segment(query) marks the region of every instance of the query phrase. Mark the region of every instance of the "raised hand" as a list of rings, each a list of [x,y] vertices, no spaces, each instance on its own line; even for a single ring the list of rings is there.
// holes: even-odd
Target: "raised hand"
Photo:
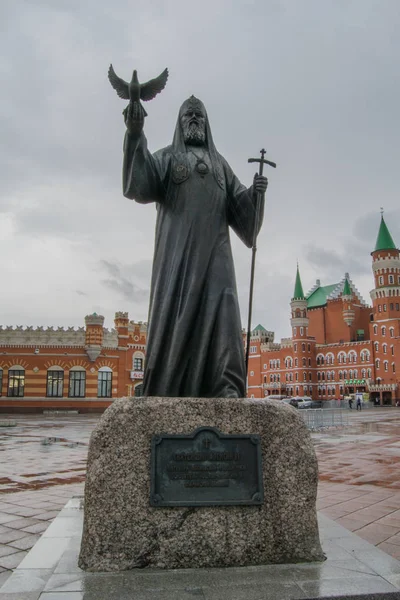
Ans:
[[[256,192],[261,194],[265,193],[268,186],[268,180],[265,176],[259,175],[257,172],[254,177],[253,185]]]
[[[130,134],[135,138],[139,137],[143,129],[144,123],[145,112],[143,108],[139,102],[130,102],[123,112],[125,124]]]

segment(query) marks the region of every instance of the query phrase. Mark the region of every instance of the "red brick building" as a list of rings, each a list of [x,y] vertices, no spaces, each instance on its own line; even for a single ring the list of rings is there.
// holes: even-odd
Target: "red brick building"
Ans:
[[[304,294],[298,267],[293,296],[290,303],[292,338],[282,339],[280,344],[274,343],[274,335],[258,325],[252,333],[249,366],[248,396],[261,397],[275,394],[309,396],[316,400],[338,399],[349,393],[360,392],[369,393],[371,398],[382,404],[392,404],[399,398],[400,360],[400,261],[399,254],[382,215],[375,248],[371,253],[374,287],[371,292],[372,307],[366,304],[347,273],[340,282],[325,286],[318,280],[308,294]]]
[[[274,333],[259,325],[252,332],[249,362],[248,396],[289,395],[310,396],[316,400],[331,400],[358,391],[367,393],[382,404],[394,403],[399,397],[400,354],[400,256],[382,216],[375,247],[371,254],[374,286],[371,292],[372,307],[365,302],[347,273],[339,283],[325,286],[318,280],[308,294],[304,294],[298,267],[293,296],[290,303],[292,336],[274,344]],[[104,329],[104,317],[95,313],[85,318],[85,328],[45,328],[0,327],[0,411],[75,408],[81,410],[100,410],[106,408],[115,398],[134,395],[143,378],[147,327],[145,323],[130,321],[127,313],[118,312],[115,316],[115,329]]]
[[[118,312],[115,315],[115,329],[109,330],[104,328],[104,317],[95,313],[85,318],[85,327],[77,328],[45,328],[0,327],[0,411],[25,411],[43,409],[60,409],[101,410],[106,408],[115,398],[134,395],[135,388],[142,382],[147,328],[145,323],[129,321],[128,313]]]

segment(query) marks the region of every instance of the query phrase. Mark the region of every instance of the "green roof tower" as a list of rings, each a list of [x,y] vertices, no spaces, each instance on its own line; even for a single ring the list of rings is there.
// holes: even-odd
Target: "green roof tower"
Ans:
[[[297,264],[297,269],[295,283],[294,292],[292,300],[300,299],[301,300],[305,300],[305,296],[304,293],[300,276],[299,269],[298,265]]]
[[[381,216],[381,220],[375,247],[373,252],[381,250],[395,250],[397,249],[395,244],[384,219],[383,214]]]

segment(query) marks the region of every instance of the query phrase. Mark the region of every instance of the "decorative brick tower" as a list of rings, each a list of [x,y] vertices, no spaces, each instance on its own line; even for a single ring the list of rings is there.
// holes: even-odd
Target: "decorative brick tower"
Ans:
[[[85,323],[86,327],[85,334],[85,350],[91,362],[94,362],[97,358],[100,355],[103,343],[103,336],[104,316],[94,313],[85,317]]]
[[[398,382],[398,371],[400,367],[400,348],[399,344],[400,328],[400,253],[395,244],[381,212],[381,220],[375,247],[372,253],[372,266],[375,283],[375,287],[370,293],[373,306],[373,319],[370,324],[370,336],[373,343],[373,351],[375,366],[375,381],[371,390],[379,393],[380,404],[392,402],[399,397]]]
[[[308,381],[308,365],[307,342],[309,320],[307,314],[307,300],[304,294],[299,271],[298,264],[293,297],[290,304],[291,308],[291,320],[293,347],[293,366],[295,395],[302,396],[307,395]]]
[[[343,319],[349,328],[353,326],[355,318],[355,313],[354,308],[352,303],[353,301],[353,293],[350,286],[348,279],[348,275],[346,272],[342,296],[343,309],[342,311],[343,315]]]
[[[128,329],[129,325],[129,321],[128,312],[116,312],[114,321],[118,336],[118,348],[120,349],[127,348],[129,338]]]

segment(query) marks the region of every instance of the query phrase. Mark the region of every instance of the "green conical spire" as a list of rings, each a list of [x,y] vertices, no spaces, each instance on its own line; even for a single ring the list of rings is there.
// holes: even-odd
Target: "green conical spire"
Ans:
[[[294,291],[293,299],[305,299],[305,295],[304,294],[300,276],[299,269],[299,268],[297,264],[297,268],[296,277]]]
[[[346,276],[342,295],[345,296],[352,296],[352,291],[348,280]]]
[[[375,246],[374,251],[383,250],[387,250],[396,249],[394,242],[388,229],[382,214],[381,221],[377,238]]]

